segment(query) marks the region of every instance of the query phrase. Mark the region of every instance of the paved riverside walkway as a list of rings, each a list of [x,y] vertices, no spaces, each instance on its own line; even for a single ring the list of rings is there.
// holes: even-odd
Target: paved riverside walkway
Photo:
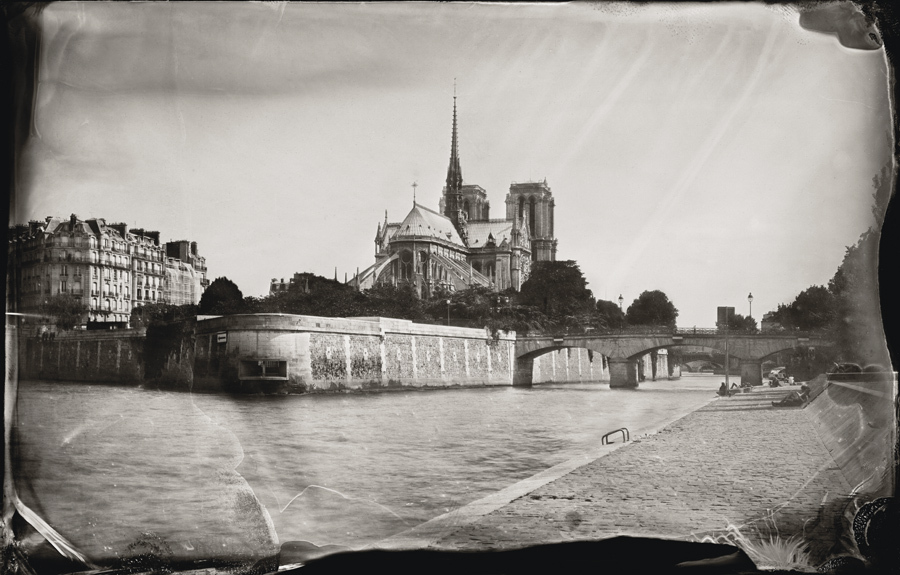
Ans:
[[[516,547],[547,542],[605,538],[617,535],[655,536],[690,540],[723,533],[729,524],[737,525],[747,535],[774,522],[781,536],[802,535],[810,542],[811,559],[817,563],[827,558],[835,540],[835,514],[843,511],[842,499],[851,489],[820,439],[807,409],[773,407],[771,403],[797,387],[785,388],[755,388],[750,392],[716,399],[656,433],[639,438],[608,453],[479,516],[434,530],[430,539],[418,543],[440,548],[466,549]]]

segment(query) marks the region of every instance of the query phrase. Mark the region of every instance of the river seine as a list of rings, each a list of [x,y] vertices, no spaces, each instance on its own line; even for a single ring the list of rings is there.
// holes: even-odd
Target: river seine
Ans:
[[[268,512],[280,542],[299,540],[359,547],[397,533],[501,489],[596,446],[605,432],[626,426],[634,436],[653,431],[712,400],[722,376],[691,375],[675,381],[642,382],[637,390],[612,390],[604,383],[545,384],[529,389],[507,387],[302,396],[237,396],[179,393],[119,386],[29,381],[20,382],[14,460],[19,498],[90,557],[104,562],[129,553],[136,541],[153,539],[181,558],[252,552],[254,546],[232,495],[235,488],[250,488]]]

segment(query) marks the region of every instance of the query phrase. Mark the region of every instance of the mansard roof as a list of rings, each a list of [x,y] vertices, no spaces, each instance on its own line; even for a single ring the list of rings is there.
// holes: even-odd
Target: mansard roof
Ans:
[[[412,209],[400,225],[398,230],[393,234],[393,238],[397,239],[407,236],[424,236],[442,240],[465,247],[455,227],[449,218],[418,204],[414,204]]]
[[[52,216],[46,219],[44,231],[49,234],[80,233],[91,235],[97,235],[90,225],[88,221],[81,220],[74,216],[67,218]]]

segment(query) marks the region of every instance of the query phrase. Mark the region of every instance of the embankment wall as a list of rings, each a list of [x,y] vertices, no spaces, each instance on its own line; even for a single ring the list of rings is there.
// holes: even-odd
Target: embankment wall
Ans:
[[[146,332],[143,328],[132,330],[59,332],[51,341],[35,337],[22,337],[19,342],[19,378],[39,379],[127,383],[141,381],[144,377],[144,345]]]
[[[609,381],[608,367],[602,355],[583,348],[568,348],[551,351],[534,359],[533,383],[568,382],[588,382]]]
[[[282,393],[332,390],[493,385],[512,385],[515,334],[502,332],[495,337],[484,330],[434,325],[416,324],[410,321],[385,318],[336,318],[275,314],[256,314],[217,317],[198,321],[194,361],[194,385],[198,388],[221,388],[250,392],[254,391]]]
[[[850,381],[826,380],[824,375],[809,383],[815,394],[817,385],[825,387],[811,402],[805,409],[811,417],[824,444],[849,484],[855,487],[858,492],[872,498],[892,495],[895,482],[895,455],[897,447],[897,374],[882,373],[878,374],[860,374],[849,377]]]
[[[566,382],[608,382],[610,378],[608,363],[605,357],[600,354],[584,348],[566,348],[549,352],[534,359],[533,383]],[[681,374],[680,366],[674,366],[670,375],[669,370],[668,355],[664,349],[655,353],[642,356],[638,361],[638,371],[641,380],[663,380],[680,378]]]

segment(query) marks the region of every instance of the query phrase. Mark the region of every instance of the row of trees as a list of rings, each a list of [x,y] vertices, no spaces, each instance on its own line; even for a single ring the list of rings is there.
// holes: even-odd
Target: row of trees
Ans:
[[[887,351],[883,336],[877,277],[878,247],[880,234],[873,229],[869,229],[861,235],[856,244],[847,248],[842,263],[826,286],[814,285],[799,293],[791,303],[781,305],[767,318],[786,329],[830,331],[836,337],[839,358],[862,363],[886,363]]]
[[[237,285],[223,276],[212,282],[203,295],[198,306],[170,306],[158,304],[136,309],[133,313],[132,326],[183,318],[191,314],[222,315],[241,313],[284,313],[333,317],[356,317],[377,316],[401,318],[426,323],[445,323],[449,320],[453,325],[530,332],[577,332],[633,326],[674,326],[679,312],[662,291],[645,291],[624,311],[614,302],[595,299],[577,263],[573,261],[544,261],[534,263],[531,275],[519,291],[509,290],[498,294],[487,288],[473,287],[463,291],[434,293],[430,298],[418,298],[411,285],[377,286],[362,292],[338,281],[312,275],[303,285],[292,284],[289,290],[262,297],[244,297]]]

